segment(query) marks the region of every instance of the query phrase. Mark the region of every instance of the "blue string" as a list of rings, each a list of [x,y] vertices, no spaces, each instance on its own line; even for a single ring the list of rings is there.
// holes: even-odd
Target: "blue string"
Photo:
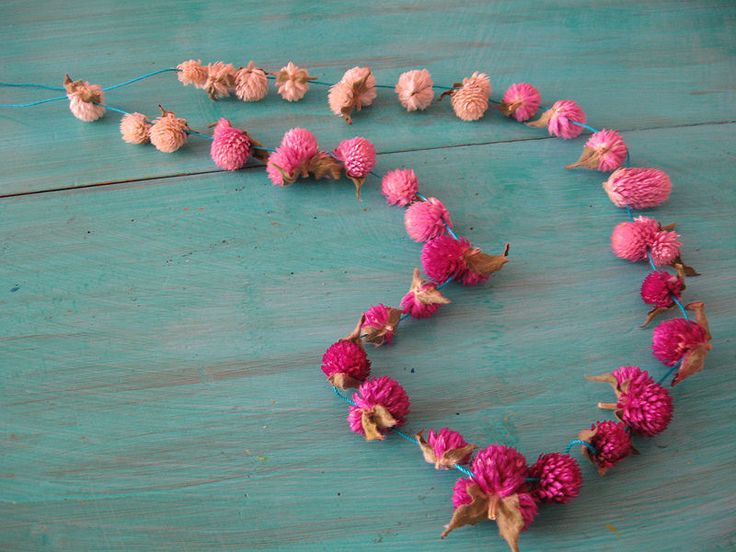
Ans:
[[[105,104],[95,104],[101,106],[111,111],[126,115],[130,114],[130,113],[122,109],[118,108]]]
[[[65,88],[62,86],[53,86],[41,84],[31,83],[14,83],[0,82],[0,87],[23,88],[35,88],[47,90],[58,91],[65,91]]]
[[[66,95],[62,96],[59,96],[36,101],[28,103],[10,104],[0,104],[0,108],[26,108],[33,107],[44,104],[68,99]]]
[[[592,132],[593,133],[599,132],[598,130],[591,126],[587,125],[587,124],[574,121],[569,121],[573,124],[584,128]]]
[[[597,451],[595,447],[591,444],[585,441],[578,439],[572,439],[567,445],[565,450],[565,454],[569,454],[572,449],[575,445],[579,445],[584,446],[588,449],[593,456],[597,456]]]
[[[670,378],[675,371],[680,367],[683,361],[684,357],[683,357],[669,370],[660,379],[657,383],[661,385]]]
[[[163,69],[157,70],[131,79],[126,81],[103,88],[104,91],[108,91],[123,87],[156,75],[168,72],[179,72],[179,69],[175,68],[165,68]]]
[[[210,140],[215,140],[212,136],[197,132],[192,130],[188,130],[187,132],[188,134],[197,136]]]

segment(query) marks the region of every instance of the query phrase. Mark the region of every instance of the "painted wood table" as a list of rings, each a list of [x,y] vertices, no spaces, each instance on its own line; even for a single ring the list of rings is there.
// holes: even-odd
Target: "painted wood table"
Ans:
[[[379,302],[396,304],[406,290],[421,248],[403,232],[402,210],[385,206],[377,179],[369,179],[359,203],[348,181],[308,182],[276,190],[258,166],[232,173],[217,170],[208,157],[209,142],[195,137],[175,155],[121,142],[115,112],[94,124],[81,123],[60,102],[0,113],[0,550],[365,550],[505,550],[492,524],[463,528],[441,542],[438,536],[451,514],[450,496],[456,473],[436,472],[401,438],[367,444],[346,429],[346,405],[334,398],[319,369],[320,355],[332,341],[350,331],[362,309]],[[568,97],[582,103],[593,126],[623,130],[635,166],[661,166],[675,182],[672,197],[654,216],[679,225],[687,261],[703,273],[689,281],[685,299],[706,302],[715,345],[705,371],[675,389],[675,420],[655,439],[636,441],[641,451],[601,479],[585,461],[583,494],[571,505],[544,508],[521,542],[523,550],[735,550],[736,544],[734,381],[736,210],[736,9],[732,2],[531,2],[249,2],[5,2],[0,5],[2,81],[60,84],[64,73],[107,85],[194,57],[278,69],[291,59],[330,83],[356,63],[371,65],[380,84],[391,85],[405,69],[428,67],[437,84],[450,84],[478,69],[492,75],[495,99],[512,82],[530,81],[541,90],[546,103]],[[212,102],[200,91],[182,87],[171,72],[108,93],[109,104],[153,115],[161,102],[201,130],[224,115],[269,146],[294,125],[313,129],[325,149],[357,134],[371,139],[378,149],[378,173],[400,166],[415,168],[426,194],[439,196],[451,211],[458,231],[491,252],[511,241],[511,262],[487,286],[447,288],[452,303],[427,322],[406,321],[392,346],[370,351],[375,373],[399,378],[413,400],[407,431],[452,425],[478,444],[499,442],[515,446],[532,462],[540,452],[561,450],[586,425],[609,416],[595,407],[611,390],[582,377],[633,363],[663,375],[650,350],[650,331],[638,328],[646,310],[637,293],[647,267],[617,260],[607,246],[612,227],[625,217],[603,194],[600,173],[562,169],[578,157],[584,139],[561,141],[492,113],[477,123],[461,122],[443,101],[424,113],[405,113],[389,88],[349,126],[328,112],[325,87],[314,86],[303,101],[289,104],[272,92],[262,103]],[[41,90],[4,88],[0,103],[28,101],[57,94]]]

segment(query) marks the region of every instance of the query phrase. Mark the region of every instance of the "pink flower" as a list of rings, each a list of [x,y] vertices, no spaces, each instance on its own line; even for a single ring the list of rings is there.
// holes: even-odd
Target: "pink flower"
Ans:
[[[658,308],[668,308],[674,305],[674,298],[680,299],[682,290],[684,285],[683,279],[678,275],[673,275],[666,271],[662,270],[650,272],[643,282],[640,291],[643,301]]]
[[[473,500],[468,491],[468,487],[476,483],[471,478],[458,478],[453,489],[453,494],[452,498],[453,506],[456,510],[459,506],[471,504]]]
[[[415,268],[413,273],[413,277],[411,287],[409,291],[402,299],[400,304],[403,313],[408,314],[415,318],[425,318],[429,317],[435,313],[441,304],[447,304],[450,302],[437,288],[436,283],[424,281],[420,275],[419,270]]]
[[[444,233],[446,227],[452,228],[452,223],[449,213],[441,201],[433,197],[431,197],[424,201],[417,202],[413,204],[406,210],[404,221],[407,232],[412,239],[418,242],[423,242],[436,237]]]
[[[208,64],[207,69],[207,78],[203,86],[203,88],[212,100],[228,97],[235,84],[235,75],[236,71],[233,65],[217,61],[219,62]]]
[[[347,339],[342,339],[332,344],[323,354],[321,369],[333,385],[344,389],[348,387],[356,387],[368,378],[371,364],[362,346],[357,342]]]
[[[624,161],[628,153],[627,147],[621,135],[616,131],[603,129],[592,134],[585,144],[582,154],[577,162],[566,166],[567,169],[578,167],[583,167],[595,170],[604,171],[611,171],[619,167]]]
[[[288,148],[295,159],[301,164],[306,164],[318,153],[319,149],[318,143],[316,138],[312,132],[305,128],[292,128],[283,135],[281,142],[281,147]]]
[[[299,176],[302,170],[302,163],[298,152],[287,146],[281,146],[270,154],[267,162],[266,171],[270,180],[274,185],[281,186],[285,186],[294,183]]]
[[[586,447],[582,448],[584,454],[597,466],[600,475],[604,475],[606,471],[634,452],[630,434],[623,423],[611,421],[594,422],[590,430],[580,431],[579,438],[591,444],[595,450],[595,454]]]
[[[622,390],[617,403],[617,414],[623,422],[633,430],[647,436],[653,436],[665,430],[672,418],[673,412],[672,399],[667,389],[656,383],[638,384],[631,383],[627,386],[621,385]]]
[[[414,70],[402,73],[396,85],[395,90],[403,107],[408,111],[424,110],[430,105],[434,97],[433,82],[430,73],[425,69],[420,70]]]
[[[508,260],[508,244],[502,256],[489,255],[474,247],[463,236],[456,240],[451,236],[444,234],[425,243],[421,255],[422,265],[426,274],[436,282],[441,283],[452,277],[464,285],[476,285],[487,281],[493,272],[499,271]]]
[[[245,102],[253,102],[262,100],[268,94],[268,81],[266,73],[264,70],[255,66],[251,59],[246,67],[242,67],[235,73],[235,95],[241,100]]]
[[[476,446],[466,442],[460,433],[443,427],[438,433],[430,428],[426,441],[422,431],[416,434],[416,438],[425,460],[429,463],[434,465],[436,469],[447,469],[452,468],[459,464],[468,464]]]
[[[533,86],[527,83],[517,83],[510,86],[504,94],[500,108],[501,111],[504,115],[512,117],[520,122],[526,121],[536,113],[541,103],[541,96],[538,90]]]
[[[413,170],[409,169],[395,169],[386,173],[382,180],[382,192],[389,205],[396,205],[405,206],[415,201],[419,186],[418,180]]]
[[[361,330],[364,341],[378,346],[391,343],[397,330],[401,315],[401,310],[389,307],[382,304],[378,304],[369,308],[364,314],[364,319]]]
[[[537,120],[526,124],[533,127],[547,127],[550,135],[560,137],[564,139],[571,139],[580,135],[583,131],[583,127],[573,123],[579,123],[584,124],[586,121],[586,115],[576,102],[569,100],[561,100],[554,103],[550,109],[543,113],[541,117]]]
[[[286,100],[292,102],[301,100],[309,89],[309,82],[317,77],[310,76],[307,70],[299,67],[289,60],[289,63],[276,74],[276,84],[278,88],[278,93]]]
[[[619,168],[610,175],[608,179],[603,185],[604,189],[613,203],[619,207],[629,206],[635,209],[642,209],[655,207],[663,203],[669,198],[672,186],[669,176],[663,170],[652,168]]]
[[[348,124],[352,124],[351,113],[355,110],[360,111],[362,107],[371,105],[377,95],[375,78],[369,67],[354,67],[346,72],[338,83],[331,87],[328,96],[329,105],[334,114],[343,117]]]
[[[637,366],[621,366],[611,373],[616,382],[616,386],[624,386],[624,383],[629,382],[625,385],[648,385],[654,383],[654,381],[648,373]]]
[[[232,127],[231,122],[222,117],[218,122],[214,129],[210,153],[212,159],[217,166],[225,170],[233,171],[242,168],[246,163],[250,155],[251,145],[251,141],[245,132],[237,128]]]
[[[470,77],[464,78],[461,84],[450,92],[452,107],[457,117],[465,121],[473,121],[482,118],[488,108],[489,99],[491,94],[491,83],[489,78],[485,73],[474,72]]]
[[[455,509],[463,505],[467,505],[472,504],[473,500],[468,491],[468,487],[475,485],[474,479],[466,478],[458,478],[454,487],[452,501]],[[528,493],[518,493],[520,510],[524,523],[524,531],[530,526],[538,512],[538,506],[532,494]]]
[[[175,113],[166,110],[160,106],[162,114],[153,124],[150,130],[150,141],[160,152],[171,153],[181,148],[188,141],[188,132],[189,128],[186,119],[176,117]]]
[[[665,265],[672,264],[679,256],[681,244],[679,240],[679,234],[673,231],[662,230],[656,232],[649,245],[653,260],[656,265]]]
[[[375,166],[376,162],[376,154],[374,146],[370,141],[362,137],[356,137],[351,139],[343,140],[333,152],[336,158],[344,163],[347,176],[358,178],[365,178]]]
[[[533,494],[536,498],[545,503],[567,503],[577,497],[583,482],[581,470],[577,461],[569,455],[558,453],[547,453],[539,456],[538,461],[529,469],[529,476],[538,479],[534,484]]]
[[[91,84],[89,82],[82,80],[73,81],[69,75],[65,75],[64,86],[67,93],[67,97],[70,101],[69,108],[73,115],[80,120],[87,122],[92,122],[97,120],[104,116],[106,110],[104,106],[105,96],[104,92],[100,86]]]
[[[623,222],[618,224],[614,229],[611,236],[611,246],[615,254],[620,258],[635,262],[647,259],[647,248],[654,239],[655,235],[659,229],[659,223],[655,220],[641,216],[636,218],[633,222]]]
[[[701,346],[708,345],[709,337],[706,329],[696,322],[678,317],[661,323],[654,329],[652,339],[652,350],[655,357],[667,366],[674,366],[685,355]]]
[[[202,66],[201,60],[195,60],[191,59],[181,63],[176,67],[179,71],[177,75],[178,80],[184,85],[193,85],[198,88],[203,88],[207,79],[208,71],[206,67]]]
[[[347,418],[351,431],[365,436],[366,440],[381,440],[385,438],[385,433],[392,428],[403,425],[409,412],[410,402],[407,394],[401,385],[390,377],[383,376],[378,378],[368,379],[359,387],[358,392],[353,394],[353,400],[356,406],[350,406],[349,413]]]
[[[150,138],[150,134],[151,124],[144,114],[136,112],[125,114],[121,119],[120,126],[120,130],[122,138],[126,143],[135,144],[141,144],[149,142]]]
[[[485,493],[497,495],[502,498],[516,493],[525,486],[528,469],[524,456],[514,448],[502,445],[493,444],[479,451],[472,463],[471,470],[474,475],[474,479]]]

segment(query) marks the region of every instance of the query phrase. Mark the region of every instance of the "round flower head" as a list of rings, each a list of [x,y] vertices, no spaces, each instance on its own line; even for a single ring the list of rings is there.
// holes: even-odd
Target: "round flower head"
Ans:
[[[619,168],[610,175],[607,181],[603,183],[603,187],[611,200],[617,207],[624,207],[629,206],[635,209],[642,209],[655,207],[663,203],[669,198],[672,186],[669,176],[663,170],[652,168]]]
[[[180,82],[185,85],[192,85],[198,88],[203,88],[207,80],[208,74],[208,68],[201,65],[201,60],[195,60],[191,59],[181,63],[177,67],[178,70],[177,77]]]
[[[310,76],[307,70],[299,67],[289,60],[289,63],[280,70],[276,75],[276,85],[279,93],[283,99],[292,102],[298,101],[302,99],[309,89],[309,82],[317,77]]]
[[[701,347],[709,344],[709,338],[707,330],[695,321],[676,318],[662,322],[654,329],[652,339],[652,350],[655,357],[667,366],[674,366],[683,356]]]
[[[318,153],[319,149],[317,140],[313,133],[305,128],[292,128],[283,135],[281,142],[281,147],[289,149],[300,164],[306,164]]]
[[[65,75],[64,85],[69,101],[69,108],[73,115],[80,120],[87,122],[92,122],[97,120],[104,116],[106,110],[104,106],[105,96],[104,92],[100,86],[91,84],[89,82],[81,80],[73,81],[69,75]]]
[[[250,155],[251,147],[251,140],[245,132],[237,128],[232,127],[231,122],[222,117],[218,122],[214,129],[210,153],[212,159],[217,166],[225,170],[233,171],[241,168],[245,165]]]
[[[543,113],[538,120],[527,123],[528,126],[537,127],[547,127],[550,135],[559,137],[565,139],[570,139],[575,138],[582,133],[583,127],[573,123],[579,123],[584,124],[586,121],[586,115],[576,102],[569,100],[561,100],[554,103],[550,109]]]
[[[151,127],[150,132],[150,141],[160,152],[171,153],[181,148],[188,141],[188,127],[186,119],[178,118],[175,113],[166,110],[160,106],[162,115],[158,117]]]
[[[653,240],[655,235],[658,231],[659,225],[655,220],[645,217],[638,217],[633,221],[619,223],[614,229],[611,236],[611,246],[615,254],[620,258],[635,262],[647,259],[647,248]]]
[[[354,67],[346,72],[338,83],[331,87],[328,96],[329,105],[334,114],[343,117],[348,124],[352,123],[351,113],[355,110],[360,111],[362,107],[371,105],[377,95],[375,78],[369,67]]]
[[[302,163],[298,152],[287,146],[280,146],[275,151],[270,154],[267,162],[266,171],[269,178],[274,185],[279,186],[285,186],[294,183],[300,175],[302,168]]]
[[[417,441],[425,459],[429,464],[434,464],[436,469],[448,469],[452,468],[458,464],[468,464],[476,446],[467,443],[459,432],[451,430],[447,428],[442,428],[438,433],[431,428],[425,440],[423,430],[416,434]]]
[[[443,234],[446,227],[452,228],[452,223],[449,213],[441,201],[434,197],[430,197],[425,201],[416,202],[407,208],[404,220],[407,232],[412,239],[418,242],[423,242]]]
[[[577,162],[566,166],[567,169],[582,167],[602,171],[612,171],[618,168],[624,161],[628,153],[628,149],[621,135],[616,131],[603,129],[592,134],[587,141],[584,147],[583,152]]]
[[[640,293],[644,302],[658,308],[668,308],[674,306],[674,298],[680,299],[684,284],[683,278],[679,275],[675,275],[663,270],[651,271],[644,280],[641,287]]]
[[[631,454],[635,451],[631,441],[631,437],[623,423],[611,421],[595,422],[589,430],[580,431],[579,439],[588,442],[595,450],[595,454],[586,447],[582,447],[583,452],[597,467],[600,475],[604,475],[606,471]]]
[[[364,318],[361,329],[361,336],[364,341],[378,346],[391,343],[399,325],[401,314],[401,310],[380,304],[370,307],[364,314]]]
[[[323,354],[321,369],[332,385],[344,389],[350,387],[357,387],[369,377],[371,364],[360,342],[359,334],[361,323],[353,334],[332,344]]]
[[[515,449],[508,446],[493,444],[479,451],[472,463],[471,471],[475,474],[475,480],[484,492],[495,494],[503,498],[517,492],[525,485],[528,472],[526,461],[523,455]]]
[[[236,71],[233,65],[221,62],[216,62],[207,65],[207,78],[204,84],[203,88],[212,100],[228,97],[235,84],[235,77]]]
[[[541,96],[538,90],[533,86],[527,83],[517,83],[510,86],[505,92],[499,109],[505,115],[511,117],[520,122],[526,121],[536,113],[541,103]]]
[[[125,114],[121,119],[120,126],[120,130],[122,138],[126,143],[135,144],[141,144],[149,142],[150,138],[150,134],[151,124],[144,114],[136,112]]]
[[[411,315],[414,318],[427,318],[434,314],[438,309],[441,304],[447,304],[450,302],[437,288],[436,284],[432,282],[428,282],[422,279],[419,271],[416,267],[413,273],[413,277],[411,287],[409,291],[402,299],[400,305],[403,313]]]
[[[394,89],[398,95],[401,105],[408,111],[424,110],[430,105],[434,97],[433,83],[429,70],[424,69],[420,70],[414,70],[402,73]]]
[[[502,255],[495,256],[484,253],[479,249],[472,246],[465,238],[461,237],[457,240],[448,235],[444,234],[425,243],[421,255],[424,272],[437,283],[442,283],[452,277],[464,285],[476,285],[487,281],[493,272],[499,271],[508,260],[508,243]]]
[[[268,81],[266,73],[264,70],[255,66],[251,59],[246,67],[242,67],[236,72],[234,81],[235,89],[235,95],[241,100],[247,102],[252,102],[259,101],[267,95],[268,91]]]
[[[568,454],[554,453],[540,455],[537,461],[529,470],[529,476],[538,479],[534,484],[533,495],[543,503],[567,503],[577,497],[583,482],[581,470],[577,461]]]
[[[488,108],[489,100],[491,93],[491,83],[489,78],[485,73],[474,72],[470,77],[466,78],[450,91],[451,101],[452,108],[457,117],[465,121],[474,121],[482,118]]]
[[[333,152],[336,159],[342,162],[344,166],[346,174],[354,183],[356,190],[356,194],[360,199],[360,192],[366,178],[375,166],[376,162],[376,154],[374,145],[368,140],[362,137],[356,137],[351,139],[343,140]]]
[[[649,245],[653,261],[657,265],[665,265],[672,264],[678,257],[680,253],[681,242],[679,240],[679,235],[676,231],[663,230],[657,231]]]
[[[390,377],[384,376],[378,378],[368,379],[362,384],[352,398],[356,406],[350,406],[349,413],[347,418],[351,431],[362,435],[368,440],[383,440],[387,431],[394,427],[403,425],[409,412],[410,402],[407,394],[401,385]]]
[[[395,169],[386,173],[382,180],[382,193],[389,205],[407,206],[416,200],[416,195],[419,188],[419,182],[413,170],[409,169]]]

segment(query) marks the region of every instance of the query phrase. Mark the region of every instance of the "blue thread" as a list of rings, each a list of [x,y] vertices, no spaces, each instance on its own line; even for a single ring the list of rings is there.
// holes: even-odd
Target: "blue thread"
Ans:
[[[105,91],[109,91],[126,86],[131,84],[145,79],[156,75],[168,72],[179,72],[179,69],[175,68],[166,68],[158,70],[138,76],[123,82],[105,87],[101,90]]]
[[[14,83],[0,82],[0,87],[25,88],[35,88],[47,90],[58,91],[65,91],[65,88],[62,86],[53,86],[41,84],[31,83]]]
[[[206,139],[213,140],[215,139],[212,136],[197,132],[190,129],[190,130],[187,131],[187,134],[198,136]]]
[[[105,104],[96,104],[110,111],[116,112],[125,115],[131,114],[130,113],[122,109],[112,106]]]
[[[681,365],[684,359],[684,357],[683,357],[671,368],[659,379],[657,383],[661,385],[672,376],[672,375]]]
[[[0,108],[26,108],[33,107],[44,104],[68,99],[66,95],[62,96],[59,96],[36,101],[28,103],[14,104],[0,104]]]
[[[317,80],[311,80],[310,83],[313,84],[328,86],[333,86],[333,84],[331,83],[321,81]]]
[[[584,128],[592,132],[592,133],[596,133],[600,131],[591,126],[587,125],[587,124],[574,121],[569,121],[573,124]]]
[[[420,444],[419,443],[417,439],[407,434],[402,431],[397,429],[394,429],[391,431],[407,441],[412,443],[416,445]]]
[[[338,387],[334,386],[332,388],[334,393],[342,400],[348,404],[353,406],[357,406],[355,402],[341,393]]]
[[[584,446],[588,449],[593,456],[597,456],[597,451],[595,447],[591,444],[585,441],[578,439],[572,439],[567,445],[565,450],[565,454],[569,454],[572,449],[575,445],[579,445]]]
[[[453,277],[451,275],[449,278],[444,281],[444,282],[437,286],[437,289],[440,290],[447,286],[449,283],[453,281]]]
[[[454,468],[470,478],[475,478],[475,476],[473,472],[463,466],[462,466],[458,464],[454,464]]]

